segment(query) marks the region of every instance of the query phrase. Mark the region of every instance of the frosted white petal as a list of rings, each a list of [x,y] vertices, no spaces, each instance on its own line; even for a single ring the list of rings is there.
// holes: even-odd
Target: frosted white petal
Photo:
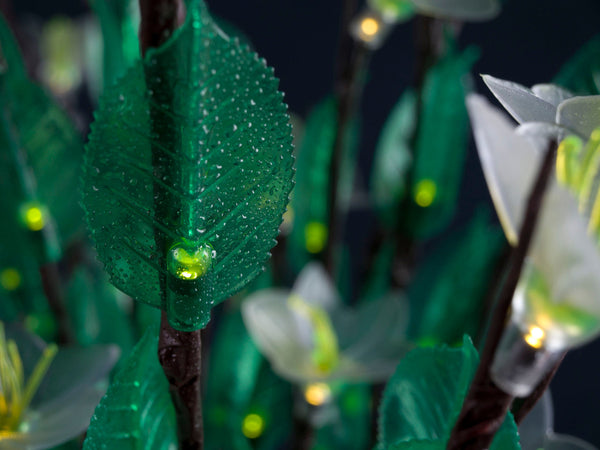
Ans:
[[[547,438],[542,449],[547,450],[598,450],[596,447],[578,438],[571,436],[556,434],[550,434]]]
[[[572,134],[572,131],[562,126],[544,122],[527,122],[517,127],[515,131],[518,135],[526,137],[538,151],[542,151],[548,148],[549,142],[552,140],[559,142],[563,140],[567,135]]]
[[[471,21],[489,20],[496,16],[500,10],[500,3],[496,0],[411,0],[419,12],[438,17],[449,18]]]
[[[317,262],[311,262],[304,267],[293,286],[292,293],[301,297],[304,301],[328,310],[333,308],[337,305],[341,303],[336,289],[324,268],[323,265]]]
[[[551,396],[549,391],[547,390],[542,397],[531,411],[523,420],[519,426],[518,430],[520,439],[521,450],[538,450],[543,447],[547,433],[552,431],[553,423],[553,413]]]
[[[551,84],[537,84],[532,86],[531,90],[536,96],[557,107],[563,101],[574,96],[574,94],[567,90],[559,86]]]
[[[520,123],[535,121],[536,122],[545,122],[554,123],[556,115],[556,107],[552,104],[538,97],[529,89],[519,84],[493,77],[489,75],[483,75],[482,78],[494,95],[509,113]]]
[[[242,314],[245,325],[255,343],[261,352],[271,363],[276,371],[288,369],[296,371],[311,364],[312,336],[312,329],[310,323],[290,309],[288,305],[289,291],[281,289],[266,289],[254,293],[247,297],[242,304]]]
[[[581,97],[574,97],[566,100],[559,105],[556,116],[556,123],[557,123],[573,130],[583,137],[588,139],[594,129],[600,126],[600,96],[583,96]]]
[[[472,94],[467,97],[467,105],[476,142],[485,177],[501,223],[508,240],[512,245],[516,244],[526,200],[528,196],[540,163],[540,153],[529,143],[527,139],[514,133],[514,127],[504,115],[488,103],[482,96]]]

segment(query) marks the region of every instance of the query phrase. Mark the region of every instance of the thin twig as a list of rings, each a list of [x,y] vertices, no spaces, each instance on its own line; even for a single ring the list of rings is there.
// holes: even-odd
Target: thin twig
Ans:
[[[518,244],[513,250],[506,280],[501,291],[494,311],[479,365],[447,445],[447,450],[479,450],[488,448],[496,432],[502,423],[513,398],[495,385],[490,378],[490,367],[504,329],[509,309],[536,226],[545,190],[552,172],[556,147],[556,142],[551,142],[548,147],[534,185],[530,193],[520,232]]]
[[[168,380],[171,397],[176,411],[177,431],[180,450],[195,450],[203,448],[203,430],[201,400],[201,337],[200,330],[189,332],[175,330],[169,323],[166,314],[162,311],[158,350],[159,361]],[[157,47],[164,43],[183,22],[185,17],[185,4],[180,0],[140,0],[141,23],[139,37],[142,54],[145,55],[148,49]],[[167,116],[152,108],[150,112],[152,130],[164,139],[173,141],[169,133],[177,127],[171,127]],[[168,215],[171,209],[178,207],[165,201],[165,193],[159,185],[154,186],[155,209],[154,213],[159,216]],[[163,268],[166,264],[166,252],[167,244],[160,233],[155,233],[155,239],[159,254],[163,255],[158,262]],[[157,153],[153,151],[153,168],[155,175],[161,175],[171,169],[163,165]],[[147,69],[146,74],[147,85],[153,86],[161,74],[157,70]],[[166,277],[161,274],[159,279],[162,294],[166,293]],[[172,92],[165,92],[163,85],[159,94],[167,101],[172,97]]]

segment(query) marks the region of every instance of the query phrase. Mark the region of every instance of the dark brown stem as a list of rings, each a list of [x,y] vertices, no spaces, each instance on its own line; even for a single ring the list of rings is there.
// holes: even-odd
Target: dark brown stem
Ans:
[[[561,356],[560,356],[552,368],[540,382],[531,394],[520,402],[515,401],[512,411],[516,424],[520,425],[523,420],[537,403],[547,389],[554,376],[556,373],[566,354],[566,352]]]
[[[518,245],[513,249],[506,280],[499,295],[489,328],[478,368],[468,392],[458,419],[453,429],[447,446],[447,450],[479,450],[488,448],[496,432],[502,423],[513,399],[510,395],[505,393],[494,384],[490,377],[490,366],[502,335],[510,306],[536,226],[545,190],[553,169],[556,143],[552,141],[548,147],[529,196],[520,232]]]
[[[356,12],[356,0],[345,0],[341,23],[340,40],[337,59],[338,64],[335,88],[337,104],[337,124],[330,165],[330,174],[328,189],[328,209],[329,225],[327,246],[325,250],[325,260],[328,273],[333,277],[335,276],[336,256],[343,238],[345,215],[340,209],[338,203],[338,188],[341,165],[346,145],[346,137],[349,124],[357,108],[362,91],[362,77],[364,69],[367,65],[369,50],[353,40],[348,31],[350,23]]]
[[[44,264],[40,268],[40,273],[43,289],[50,308],[58,324],[57,344],[68,344],[73,342],[73,334],[71,330],[69,319],[64,302],[64,294],[57,263],[52,262]]]
[[[314,431],[311,425],[305,417],[301,417],[296,415],[293,422],[293,430],[292,441],[290,447],[291,450],[309,450],[312,445],[314,437]]]
[[[169,389],[176,413],[178,438],[181,450],[197,450],[203,448],[203,435],[201,397],[201,331],[184,332],[173,329],[169,324],[165,313],[162,311],[158,350],[159,361],[169,382]]]
[[[178,442],[181,450],[197,450],[203,448],[203,429],[201,399],[201,330],[189,332],[175,330],[169,323],[166,314],[162,311],[158,351],[159,360],[168,381],[171,396],[176,413]],[[183,22],[185,18],[185,5],[182,0],[139,0],[141,17],[139,36],[142,54],[145,55],[148,49],[157,47],[163,44]],[[151,125],[154,131],[168,133],[175,127],[169,127],[168,118],[158,111],[150,109]],[[170,213],[164,201],[164,194],[159,186],[155,184],[155,214],[159,216]],[[153,169],[156,176],[170,169],[161,165],[160,157],[153,158]],[[165,254],[166,244],[162,235],[158,232],[154,237],[160,254]],[[146,73],[147,84],[151,86],[160,74],[154,73],[150,68]],[[172,93],[163,91],[159,93],[166,102],[171,99]],[[166,292],[166,278],[160,275],[161,292]],[[164,256],[158,263],[164,267],[166,262]]]

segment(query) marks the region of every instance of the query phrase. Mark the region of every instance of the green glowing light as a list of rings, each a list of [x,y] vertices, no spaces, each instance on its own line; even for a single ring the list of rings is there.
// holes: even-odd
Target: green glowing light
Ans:
[[[242,432],[247,438],[251,439],[255,439],[261,436],[264,430],[265,426],[265,421],[260,415],[253,413],[246,415],[242,423]]]
[[[437,191],[437,186],[435,182],[429,179],[423,179],[416,184],[414,191],[414,199],[417,204],[418,205],[425,208],[431,205],[435,199]]]
[[[182,280],[194,280],[206,274],[211,267],[213,258],[216,256],[214,250],[211,245],[206,243],[198,246],[194,246],[182,241],[172,246],[169,251],[167,257],[167,268],[171,274]]]
[[[13,291],[17,289],[21,284],[22,279],[20,273],[14,268],[10,267],[5,269],[0,272],[0,284],[5,290],[9,291]]]
[[[327,241],[328,233],[327,227],[323,223],[317,222],[309,222],[305,227],[305,243],[307,251],[314,254],[321,252],[324,248]]]
[[[33,202],[24,204],[21,208],[20,213],[22,223],[31,231],[39,231],[43,229],[46,224],[46,215],[43,208],[40,204]]]

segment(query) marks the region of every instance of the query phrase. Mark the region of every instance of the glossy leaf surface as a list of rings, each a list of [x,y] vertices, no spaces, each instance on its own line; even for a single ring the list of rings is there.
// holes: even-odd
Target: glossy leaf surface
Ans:
[[[148,52],[143,63],[136,66],[102,97],[85,158],[84,199],[88,222],[101,260],[115,285],[135,299],[165,310],[172,326],[182,330],[199,329],[208,322],[211,307],[236,292],[260,273],[273,245],[292,183],[292,152],[289,119],[272,70],[255,54],[228,37],[215,25],[201,0],[189,0],[185,23],[163,47]]]
[[[98,405],[92,417],[83,448],[87,450],[129,450],[134,449],[157,450],[167,450],[177,447],[175,414],[171,401],[168,384],[157,357],[157,348],[158,338],[155,330],[151,329],[144,335],[113,380],[107,392]]]

